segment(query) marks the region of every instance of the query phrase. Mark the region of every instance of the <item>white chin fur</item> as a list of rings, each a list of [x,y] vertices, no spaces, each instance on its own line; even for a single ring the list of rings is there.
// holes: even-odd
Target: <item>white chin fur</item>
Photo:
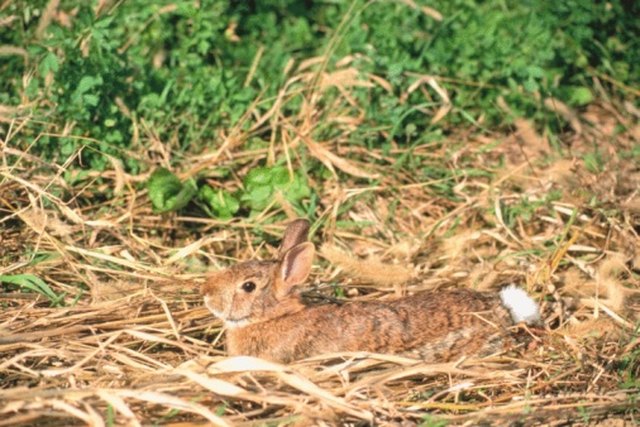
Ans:
[[[522,289],[514,285],[510,285],[500,290],[500,297],[503,304],[509,311],[515,323],[524,322],[528,324],[538,323],[541,319],[539,305]]]
[[[223,320],[225,327],[232,329],[241,327],[245,326],[250,323],[247,318],[237,320],[233,320],[227,319],[224,313],[210,306],[209,301],[209,297],[205,295],[204,301],[206,306],[212,313],[216,317]]]
[[[249,322],[247,319],[233,320],[225,319],[224,321],[225,327],[229,328],[230,329],[239,328],[245,326],[249,324]]]

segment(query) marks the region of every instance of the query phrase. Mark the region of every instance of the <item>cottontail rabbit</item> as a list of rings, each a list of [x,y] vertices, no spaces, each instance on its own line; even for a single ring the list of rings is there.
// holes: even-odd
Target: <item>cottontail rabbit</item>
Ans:
[[[314,245],[306,240],[310,223],[299,218],[288,225],[276,260],[243,262],[211,275],[202,288],[205,303],[215,316],[223,320],[227,330],[227,350],[230,355],[250,355],[281,362],[286,362],[328,352],[359,351],[395,353],[419,356],[430,361],[445,361],[464,354],[489,353],[500,349],[508,337],[507,328],[517,322],[536,323],[540,318],[538,306],[524,291],[514,286],[506,287],[499,293],[487,293],[464,289],[426,291],[392,301],[368,302],[354,302],[342,305],[307,306],[302,303],[295,287],[303,284],[310,273],[314,255]]]

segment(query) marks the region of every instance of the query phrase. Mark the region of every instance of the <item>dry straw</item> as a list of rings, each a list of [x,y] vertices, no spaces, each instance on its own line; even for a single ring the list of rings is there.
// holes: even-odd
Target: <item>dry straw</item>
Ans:
[[[379,77],[358,72],[347,58],[331,70],[326,56],[290,68],[290,78],[267,113],[248,111],[236,126],[221,133],[221,145],[183,161],[180,177],[194,176],[224,164],[242,176],[259,161],[286,158],[291,169],[299,165],[302,148],[334,174],[334,178],[311,184],[318,195],[316,244],[331,239],[334,245],[325,247],[312,281],[317,293],[330,297],[332,283],[350,283],[348,295],[355,299],[385,298],[391,287],[401,293],[430,288],[465,286],[490,290],[511,282],[521,283],[543,304],[546,330],[535,334],[529,345],[483,359],[466,359],[448,363],[357,353],[326,355],[285,366],[247,357],[226,358],[220,324],[203,308],[197,287],[203,272],[255,254],[266,256],[274,248],[254,242],[254,226],[275,237],[281,234],[284,224],[271,221],[276,214],[296,215],[284,199],[252,220],[241,219],[228,223],[209,218],[153,214],[144,191],[136,183],[145,178],[129,176],[115,160],[112,169],[69,186],[61,177],[74,159],[62,166],[50,165],[25,146],[14,143],[32,119],[21,107],[0,106],[6,132],[2,135],[0,167],[0,276],[30,275],[39,278],[57,294],[66,293],[66,306],[51,307],[46,297],[4,284],[0,296],[0,425],[35,424],[60,425],[166,425],[365,424],[394,425],[443,420],[458,425],[474,425],[484,420],[500,425],[514,422],[559,424],[609,419],[634,420],[638,415],[638,274],[637,195],[639,171],[616,153],[637,143],[637,118],[610,104],[594,117],[619,121],[625,131],[610,139],[553,99],[544,104],[568,120],[575,132],[567,134],[573,157],[568,174],[566,158],[543,162],[539,156],[550,153],[546,140],[529,122],[517,121],[515,132],[485,136],[462,130],[452,132],[451,141],[467,140],[460,152],[446,154],[448,147],[413,146],[412,155],[424,162],[450,158],[455,197],[445,199],[432,189],[443,181],[416,182],[410,170],[387,171],[393,159],[381,150],[367,150],[344,143],[364,118],[352,92],[354,87],[389,86]],[[439,120],[451,110],[448,96],[438,76],[416,76],[411,90],[431,90],[441,104],[424,113]],[[544,201],[551,189],[561,193],[560,201],[538,207],[528,221],[508,216],[524,195],[530,201]],[[596,139],[602,152],[611,153],[608,166],[596,176],[587,172],[579,156],[589,150]],[[464,174],[465,167],[498,167],[500,159],[508,159],[509,172],[494,179]],[[255,132],[272,135],[269,150],[245,151],[244,142]],[[336,129],[332,140],[314,140],[315,130],[327,122]],[[593,196],[619,209],[612,214],[588,208]],[[295,97],[303,101],[298,114],[286,115],[282,107]],[[135,135],[151,145],[153,134],[136,122]],[[339,221],[355,221],[367,226],[359,229],[339,227]],[[241,185],[239,178],[217,184],[233,190]],[[106,185],[117,190],[109,201],[102,198]],[[378,177],[378,185],[368,186],[362,177]],[[405,147],[394,147],[393,156],[406,154]],[[155,160],[138,154],[151,167]],[[496,140],[504,143],[486,151]]]

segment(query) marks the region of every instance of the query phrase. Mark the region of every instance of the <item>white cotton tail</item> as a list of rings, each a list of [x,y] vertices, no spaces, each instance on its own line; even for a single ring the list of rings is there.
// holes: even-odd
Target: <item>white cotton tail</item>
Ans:
[[[539,305],[522,289],[514,285],[510,285],[500,290],[500,297],[504,306],[508,309],[515,323],[524,322],[528,324],[532,324],[539,323],[541,319]]]

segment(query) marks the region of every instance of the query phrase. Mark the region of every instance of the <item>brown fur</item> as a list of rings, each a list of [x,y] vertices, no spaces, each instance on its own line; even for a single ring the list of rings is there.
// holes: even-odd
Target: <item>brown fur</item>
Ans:
[[[500,349],[507,340],[506,330],[512,323],[509,313],[502,305],[498,294],[458,289],[423,292],[390,302],[356,302],[340,305],[305,306],[294,289],[305,280],[311,267],[313,245],[305,241],[308,228],[306,221],[299,220],[287,229],[279,261],[248,261],[211,275],[202,289],[207,307],[227,325],[227,350],[230,355],[250,355],[277,361],[286,362],[324,353],[350,351],[364,351],[415,355],[431,361],[449,360],[464,354],[489,353]],[[256,287],[250,293],[243,289],[243,284],[251,281]]]

